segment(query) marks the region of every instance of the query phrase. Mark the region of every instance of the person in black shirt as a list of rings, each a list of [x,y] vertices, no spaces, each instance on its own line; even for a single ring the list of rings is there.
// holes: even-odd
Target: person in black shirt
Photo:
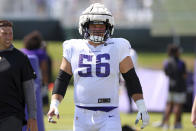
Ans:
[[[169,89],[166,107],[163,115],[163,119],[161,123],[156,125],[156,127],[170,128],[169,127],[169,119],[172,112],[173,111],[175,115],[174,122],[174,129],[178,129],[182,128],[181,120],[182,112],[182,107],[186,100],[186,76],[187,78],[186,66],[185,62],[181,59],[180,58],[180,50],[178,46],[174,44],[170,44],[169,46],[168,44],[168,59],[165,60],[164,65],[164,71],[167,76],[168,76],[169,80]]]
[[[12,25],[9,21],[5,20],[0,20],[0,131],[22,131],[22,126],[27,123],[25,123],[25,102],[27,105],[28,116],[27,125],[27,129],[30,129],[32,131],[37,131],[36,110],[36,104],[34,86],[34,79],[36,76],[28,59],[28,57],[21,52],[12,45],[13,37],[13,32]]]
[[[168,124],[169,119],[172,109],[172,105],[175,116],[174,125],[174,129],[177,129],[182,128],[181,119],[183,103],[184,105],[186,98],[186,76],[187,78],[186,66],[185,62],[181,59],[180,58],[180,50],[178,46],[174,44],[172,44],[168,46],[168,53],[169,57],[165,62],[164,66],[164,70],[166,74],[169,78],[169,91],[166,109],[165,112],[165,116],[164,123]]]

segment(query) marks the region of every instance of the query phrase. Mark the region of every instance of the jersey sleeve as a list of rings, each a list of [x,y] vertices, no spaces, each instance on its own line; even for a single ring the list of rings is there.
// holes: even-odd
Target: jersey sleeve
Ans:
[[[71,63],[71,58],[72,54],[71,53],[71,46],[70,41],[65,41],[63,44],[63,57],[67,59],[65,60],[69,60],[67,61]]]
[[[120,62],[128,56],[130,56],[131,45],[128,40],[124,39],[121,39],[120,43],[119,41],[119,48],[120,46],[119,51],[119,60]]]
[[[22,69],[22,74],[21,72],[22,76],[22,80],[23,82],[31,79],[35,79],[36,78],[36,74],[33,69],[31,64],[27,56],[25,56],[24,63]]]

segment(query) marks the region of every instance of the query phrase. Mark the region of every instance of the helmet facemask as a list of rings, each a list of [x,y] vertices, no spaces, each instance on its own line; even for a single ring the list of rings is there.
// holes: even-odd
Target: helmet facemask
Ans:
[[[89,40],[95,43],[101,43],[106,41],[110,36],[110,31],[108,27],[108,24],[106,22],[98,21],[90,21],[92,22],[88,22],[84,25],[83,30],[84,28],[84,32],[83,35],[84,33],[84,38]],[[102,28],[98,29],[91,29],[89,28],[90,24],[105,25],[105,29],[100,29]]]

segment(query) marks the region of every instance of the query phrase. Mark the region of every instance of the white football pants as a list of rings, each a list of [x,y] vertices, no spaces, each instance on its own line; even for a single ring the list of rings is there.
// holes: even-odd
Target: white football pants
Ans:
[[[73,131],[122,131],[120,117],[119,109],[117,108],[113,109],[113,110],[108,112],[98,111],[93,111],[76,107],[75,108],[74,120]]]

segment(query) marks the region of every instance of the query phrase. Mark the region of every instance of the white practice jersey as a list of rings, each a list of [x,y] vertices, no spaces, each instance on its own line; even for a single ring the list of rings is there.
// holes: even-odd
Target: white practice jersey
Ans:
[[[119,64],[125,57],[130,56],[130,52],[131,46],[129,42],[125,39],[121,38],[109,38],[105,43],[107,44],[98,45],[100,46],[95,47],[89,44],[87,40],[79,39],[74,39],[63,42],[63,55],[71,64],[72,70],[74,77],[74,100],[75,104],[79,106],[94,107],[102,107],[113,106],[117,107],[119,102],[119,73],[120,75]]]
[[[132,48],[130,51],[130,55],[135,69],[136,68],[137,68],[138,65],[137,60],[138,62],[138,57],[136,51]]]

